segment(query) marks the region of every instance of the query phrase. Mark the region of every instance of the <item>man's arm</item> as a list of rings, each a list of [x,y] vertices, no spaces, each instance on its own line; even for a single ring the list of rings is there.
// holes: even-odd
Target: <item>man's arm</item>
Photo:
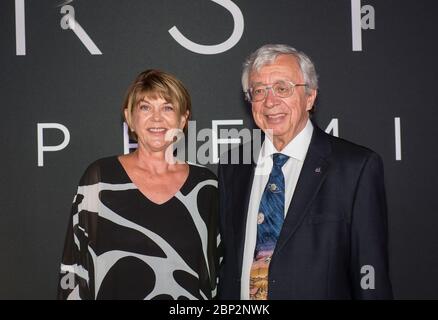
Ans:
[[[352,295],[354,299],[393,299],[391,283],[389,277],[388,254],[388,242],[387,209],[384,183],[383,164],[381,159],[376,153],[372,152],[369,156],[364,165],[357,186],[352,209],[351,222],[351,254],[350,261],[352,288]]]

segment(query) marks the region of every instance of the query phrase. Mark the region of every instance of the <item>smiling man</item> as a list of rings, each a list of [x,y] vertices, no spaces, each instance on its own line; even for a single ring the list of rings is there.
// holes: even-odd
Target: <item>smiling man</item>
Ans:
[[[219,280],[219,297],[223,299],[389,299],[393,297],[388,271],[386,199],[381,158],[373,151],[327,134],[308,119],[317,95],[318,81],[314,65],[308,56],[287,45],[265,45],[250,55],[244,64],[242,83],[247,100],[251,103],[253,117],[257,126],[264,131],[266,137],[255,164],[223,164],[219,165],[220,225],[225,254]]]

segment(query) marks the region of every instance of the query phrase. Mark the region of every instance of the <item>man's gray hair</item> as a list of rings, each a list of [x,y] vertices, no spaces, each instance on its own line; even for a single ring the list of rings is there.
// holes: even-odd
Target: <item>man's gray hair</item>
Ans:
[[[268,44],[261,47],[250,55],[243,64],[242,83],[243,90],[246,94],[249,88],[249,78],[251,73],[255,71],[257,72],[264,66],[273,63],[276,58],[280,55],[286,54],[287,55],[293,55],[297,60],[304,78],[305,83],[307,84],[306,89],[306,94],[310,94],[312,89],[318,89],[318,77],[313,63],[309,57],[304,53],[290,46],[282,44]]]

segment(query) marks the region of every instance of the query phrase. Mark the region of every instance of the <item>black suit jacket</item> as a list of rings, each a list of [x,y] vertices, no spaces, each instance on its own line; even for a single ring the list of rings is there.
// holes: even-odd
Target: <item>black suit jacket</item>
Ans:
[[[387,236],[387,214],[382,161],[380,157],[373,151],[327,134],[314,125],[314,130],[306,158],[269,267],[268,299],[392,299],[392,292],[388,269]],[[220,215],[220,226],[224,250],[224,258],[220,273],[218,294],[220,299],[240,299],[241,276],[247,214],[254,173],[255,163],[249,164],[220,164],[219,169]]]

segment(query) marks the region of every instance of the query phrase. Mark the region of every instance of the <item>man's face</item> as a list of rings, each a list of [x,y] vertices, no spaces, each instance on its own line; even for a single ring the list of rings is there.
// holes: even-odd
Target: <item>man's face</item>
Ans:
[[[292,95],[286,98],[275,97],[272,90],[268,90],[266,98],[262,101],[252,103],[252,109],[253,117],[257,126],[270,136],[267,130],[271,130],[273,136],[271,138],[276,148],[280,151],[304,128],[309,117],[308,111],[311,110],[316,97],[316,90],[312,90],[310,95],[305,94],[305,86],[296,86]],[[296,84],[304,84],[304,79],[297,61],[295,57],[291,55],[281,55],[276,58],[274,62],[261,68],[258,72],[251,72],[249,79],[249,86],[252,87],[256,85],[270,86],[281,81],[290,81]]]

